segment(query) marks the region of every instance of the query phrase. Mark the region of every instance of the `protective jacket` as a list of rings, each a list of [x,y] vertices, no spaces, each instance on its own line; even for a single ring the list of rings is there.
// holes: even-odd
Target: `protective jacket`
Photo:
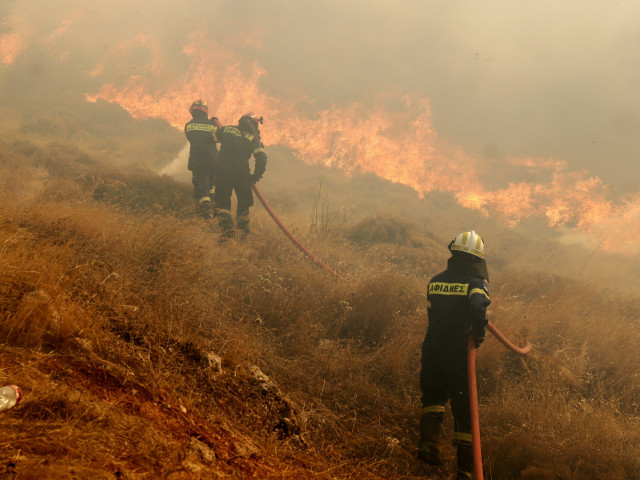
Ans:
[[[188,165],[189,171],[202,171],[213,172],[218,162],[218,152],[213,134],[216,128],[212,121],[208,119],[206,114],[203,112],[196,111],[193,119],[186,124],[184,130],[186,136],[190,144],[190,151]]]
[[[250,171],[249,160],[253,154],[255,160],[255,165],[253,177],[255,182],[262,177],[266,168],[267,157],[262,143],[258,135],[243,131],[236,126],[227,126],[218,128],[214,127],[213,131],[215,140],[221,144],[220,151],[220,155],[219,170],[239,176],[250,176]]]
[[[440,358],[445,361],[466,362],[467,335],[471,331],[472,335],[476,341],[484,339],[487,322],[486,315],[486,310],[490,303],[489,287],[484,275],[475,264],[458,261],[460,254],[453,256],[449,261],[448,268],[432,278],[428,286],[427,301],[429,324],[423,347],[423,355]]]

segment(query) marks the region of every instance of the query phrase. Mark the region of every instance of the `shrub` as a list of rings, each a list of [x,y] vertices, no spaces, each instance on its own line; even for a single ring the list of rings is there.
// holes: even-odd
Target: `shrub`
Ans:
[[[358,245],[364,246],[379,243],[388,243],[398,245],[417,247],[421,247],[424,245],[419,233],[416,225],[404,219],[388,216],[377,215],[372,217],[367,217],[348,229],[347,238],[351,241]]]

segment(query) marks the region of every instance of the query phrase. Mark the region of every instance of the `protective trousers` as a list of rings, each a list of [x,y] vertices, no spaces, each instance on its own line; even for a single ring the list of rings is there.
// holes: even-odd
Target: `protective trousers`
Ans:
[[[234,224],[231,214],[231,197],[234,190],[237,198],[237,207],[236,218],[237,228],[241,230],[244,236],[249,233],[249,209],[253,204],[253,196],[250,178],[246,175],[233,174],[229,172],[219,172],[217,177],[214,201],[217,216],[219,217],[219,224],[223,231],[223,236],[230,236],[233,234]]]
[[[213,197],[213,193],[215,192],[214,181],[214,176],[212,172],[196,170],[192,172],[192,182],[194,189],[194,196],[198,202],[198,212],[200,215],[208,218],[210,216],[211,212]]]
[[[458,479],[468,480],[472,478],[473,462],[470,409],[469,402],[466,358],[461,361],[450,362],[432,358],[427,355],[423,357],[420,379],[423,409],[421,418],[419,448],[419,457],[430,463],[426,458],[439,457],[437,444],[445,405],[447,401],[451,400],[451,409],[454,419],[454,442],[456,446],[458,473]]]

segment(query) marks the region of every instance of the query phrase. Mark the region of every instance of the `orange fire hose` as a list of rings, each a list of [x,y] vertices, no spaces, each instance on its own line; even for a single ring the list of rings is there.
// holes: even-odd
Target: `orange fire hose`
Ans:
[[[513,344],[490,322],[488,322],[487,327],[494,335],[505,347],[514,352],[520,355],[526,355],[531,349],[531,345],[529,341],[526,342],[524,347],[518,347]]]
[[[468,336],[467,355],[469,397],[472,431],[473,465],[474,469],[474,478],[477,480],[483,480],[483,475],[478,408],[477,385],[475,363],[476,356],[475,351],[475,344],[471,336]],[[317,258],[296,239],[284,225],[270,207],[255,184],[251,187],[271,217],[284,233],[296,246],[300,250],[317,264],[338,278],[343,278],[324,263]],[[526,342],[524,347],[518,347],[512,343],[489,321],[487,327],[492,334],[508,349],[521,355],[526,355],[531,349],[531,345],[529,341]]]
[[[476,349],[474,341],[471,335],[469,335],[467,345],[468,389],[469,387],[469,400],[471,419],[474,479],[479,480],[483,480],[483,474],[481,448],[479,420],[479,414],[477,390],[476,370],[475,369]],[[517,347],[512,343],[489,321],[487,327],[502,344],[510,350],[521,355],[526,355],[531,349],[531,344],[527,340],[524,347]]]
[[[251,187],[264,207],[273,220],[298,249],[318,265],[322,267],[333,275],[338,278],[342,278],[341,276],[316,257],[296,239],[280,220],[271,208],[255,184]]]
[[[481,451],[479,416],[475,363],[476,359],[476,349],[474,341],[470,334],[467,343],[467,360],[468,378],[469,400],[471,419],[471,431],[472,437],[473,459],[474,479],[479,480],[483,480],[482,456]]]

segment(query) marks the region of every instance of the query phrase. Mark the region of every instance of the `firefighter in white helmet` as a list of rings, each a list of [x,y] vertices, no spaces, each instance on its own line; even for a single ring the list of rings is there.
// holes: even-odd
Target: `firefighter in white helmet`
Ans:
[[[484,241],[474,230],[459,234],[449,245],[451,255],[446,270],[433,277],[428,284],[427,302],[429,325],[422,347],[420,382],[422,394],[422,413],[420,423],[420,437],[417,456],[430,465],[442,465],[437,445],[446,402],[450,400],[454,423],[454,440],[456,445],[458,471],[456,479],[472,479],[473,461],[467,369],[467,336],[471,335],[477,347],[484,341],[487,322],[486,310],[490,303],[487,266],[484,257]]]

